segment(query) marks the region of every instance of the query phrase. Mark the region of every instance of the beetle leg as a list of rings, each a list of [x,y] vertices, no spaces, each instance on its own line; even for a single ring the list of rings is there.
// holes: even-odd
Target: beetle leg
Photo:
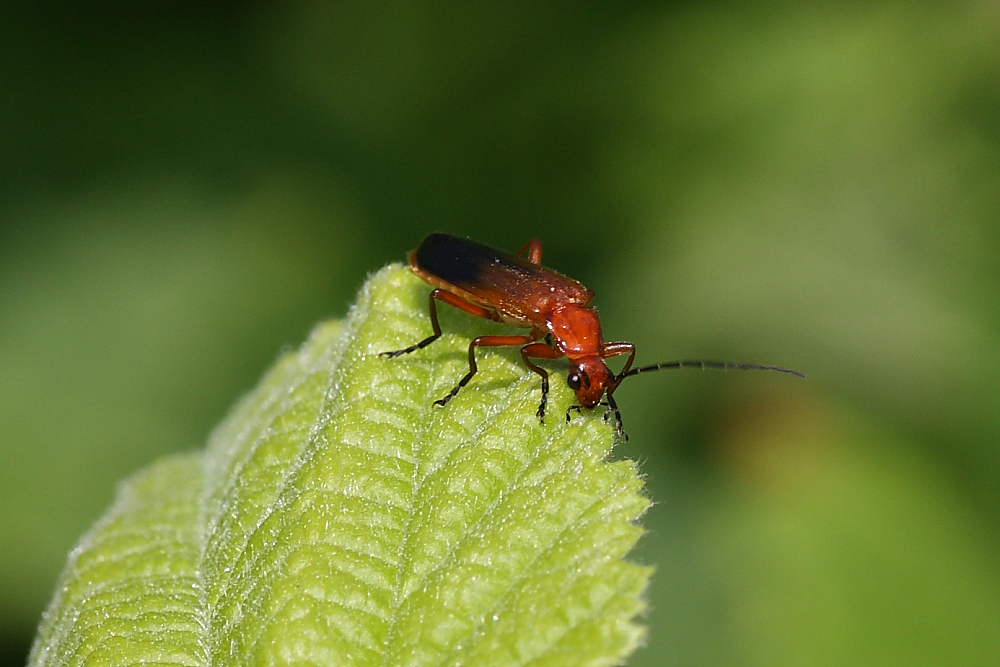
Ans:
[[[602,345],[601,352],[601,357],[606,358],[628,354],[628,358],[621,372],[615,377],[614,386],[610,391],[614,390],[631,368],[636,354],[636,349],[634,344],[630,342],[610,342]]]
[[[475,357],[475,348],[480,347],[513,346],[529,343],[534,339],[531,335],[509,336],[501,336],[492,335],[478,337],[471,341],[468,349],[469,365],[470,370],[451,391],[448,395],[434,402],[435,405],[444,406],[467,384],[476,373],[478,369]]]
[[[398,350],[382,352],[378,356],[391,358],[412,352],[425,347],[439,338],[442,333],[438,318],[436,301],[440,300],[475,316],[490,319],[497,319],[494,312],[486,308],[473,304],[462,298],[441,288],[436,288],[429,293],[429,312],[433,331],[432,335],[411,346]]]
[[[628,436],[624,430],[623,423],[620,411],[612,395],[608,392],[607,397],[607,401],[609,412],[613,414],[615,420],[617,433],[622,437],[625,442],[628,442]]]
[[[527,367],[542,377],[542,396],[540,404],[536,413],[541,423],[544,423],[544,417],[547,400],[547,396],[549,389],[548,372],[544,369],[532,362],[529,357],[548,359],[555,359],[563,355],[560,351],[543,343],[531,343],[521,348],[522,359]]]
[[[603,421],[606,423],[614,416],[616,425],[616,431],[620,434],[626,443],[629,439],[627,434],[624,430],[620,411],[612,396],[608,395],[608,400],[600,402],[600,405],[608,408],[603,417]],[[578,405],[572,405],[567,408],[566,415],[567,424],[571,421],[570,412],[582,412],[584,406]]]
[[[526,253],[528,260],[531,264],[540,265],[542,260],[543,245],[540,239],[535,238],[531,240],[517,252],[519,253],[527,251]]]
[[[614,392],[629,372],[635,359],[636,349],[634,343],[621,341],[602,344],[601,357],[606,358],[628,354],[628,358],[621,371],[616,375],[613,383],[606,392],[608,410],[604,416],[605,423],[613,416],[618,434],[627,442],[628,437],[624,430],[620,411],[613,397]]]

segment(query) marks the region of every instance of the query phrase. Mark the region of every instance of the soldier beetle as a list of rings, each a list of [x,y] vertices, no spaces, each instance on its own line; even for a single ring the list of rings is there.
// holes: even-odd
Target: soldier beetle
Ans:
[[[479,347],[520,346],[523,363],[541,377],[542,398],[536,414],[543,424],[549,388],[548,372],[531,360],[568,358],[572,366],[566,380],[580,404],[568,407],[565,418],[569,421],[571,411],[605,405],[614,416],[618,433],[625,438],[620,411],[613,395],[625,378],[651,371],[686,367],[773,371],[805,377],[804,373],[788,368],[753,363],[686,360],[665,362],[633,368],[636,349],[634,343],[622,341],[604,342],[599,315],[590,304],[595,294],[578,281],[542,266],[542,243],[534,238],[517,254],[510,254],[455,236],[437,233],[428,236],[408,256],[410,267],[415,274],[435,288],[429,294],[429,311],[433,334],[409,347],[380,353],[384,357],[397,357],[426,347],[442,335],[436,304],[441,301],[475,316],[530,329],[525,335],[487,335],[474,338],[468,346],[469,370],[446,396],[433,403],[443,407],[471,380],[478,369],[474,350]],[[618,375],[611,371],[605,362],[607,358],[626,355],[627,359]]]

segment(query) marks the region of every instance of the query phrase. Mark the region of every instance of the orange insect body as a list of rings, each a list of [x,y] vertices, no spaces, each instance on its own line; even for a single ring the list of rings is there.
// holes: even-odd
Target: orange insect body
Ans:
[[[429,305],[433,334],[418,343],[399,350],[384,352],[381,356],[394,357],[421,349],[442,336],[437,314],[437,301],[442,301],[473,315],[530,329],[526,335],[476,337],[469,345],[469,371],[447,396],[434,403],[443,406],[465,386],[477,371],[475,352],[476,347],[521,346],[521,356],[527,367],[542,377],[542,399],[536,414],[543,421],[548,393],[548,372],[531,360],[566,357],[573,363],[567,379],[580,404],[567,410],[567,421],[570,410],[597,406],[606,396],[606,403],[615,417],[619,432],[623,434],[621,416],[612,394],[625,378],[643,372],[668,368],[701,367],[770,370],[803,375],[790,369],[756,364],[706,361],[673,361],[632,369],[636,347],[630,342],[604,342],[599,314],[589,305],[595,294],[578,281],[541,266],[542,244],[534,239],[525,246],[526,257],[505,253],[468,240],[444,234],[431,234],[408,257],[411,270],[435,288],[430,294]],[[628,354],[622,371],[615,375],[603,359]]]
[[[443,234],[432,234],[424,239],[420,246],[408,254],[409,263],[413,272],[430,284],[491,310],[497,316],[490,318],[523,327],[545,328],[547,314],[560,307],[574,304],[584,306],[593,300],[595,294],[579,282],[540,265],[542,248],[540,241],[532,240],[525,248],[528,252],[527,258],[502,252],[468,240]]]

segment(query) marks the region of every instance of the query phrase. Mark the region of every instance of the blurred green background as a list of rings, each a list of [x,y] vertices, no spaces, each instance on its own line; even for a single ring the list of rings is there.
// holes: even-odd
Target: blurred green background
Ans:
[[[1000,665],[1000,354],[996,294],[1000,284],[1000,9],[995,2],[777,3],[536,3],[328,2],[294,0],[283,3],[126,3],[24,10],[0,24],[2,69],[0,215],[0,500],[0,648],[4,662],[20,664],[69,548],[109,504],[117,481],[162,454],[201,447],[209,430],[283,349],[297,346],[318,319],[342,316],[368,271],[401,258],[429,230],[448,231],[512,250],[534,235],[546,241],[546,262],[595,288],[609,338],[635,340],[640,362],[699,357],[776,362],[809,371],[808,381],[770,374],[661,373],[631,380],[618,393],[632,441],[620,454],[642,459],[655,502],[636,558],[659,567],[650,591],[649,640],[634,665]]]

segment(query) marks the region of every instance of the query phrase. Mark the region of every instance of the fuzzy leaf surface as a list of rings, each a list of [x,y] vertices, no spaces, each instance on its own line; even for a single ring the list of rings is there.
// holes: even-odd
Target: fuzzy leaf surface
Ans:
[[[389,266],[368,280],[346,321],[319,325],[301,349],[283,356],[215,431],[205,452],[162,460],[124,483],[115,504],[72,552],[33,647],[30,665],[306,665],[619,665],[640,643],[644,630],[636,621],[650,569],[624,560],[642,532],[636,521],[649,506],[633,461],[608,462],[613,433],[597,414],[584,415],[567,424],[561,415],[573,397],[556,374],[546,424],[537,423],[538,377],[520,365],[516,350],[481,351],[479,375],[444,409],[432,406],[465,371],[468,338],[498,327],[459,313],[441,313],[446,336],[423,350],[391,360],[376,355],[428,336],[427,287],[401,266]]]

